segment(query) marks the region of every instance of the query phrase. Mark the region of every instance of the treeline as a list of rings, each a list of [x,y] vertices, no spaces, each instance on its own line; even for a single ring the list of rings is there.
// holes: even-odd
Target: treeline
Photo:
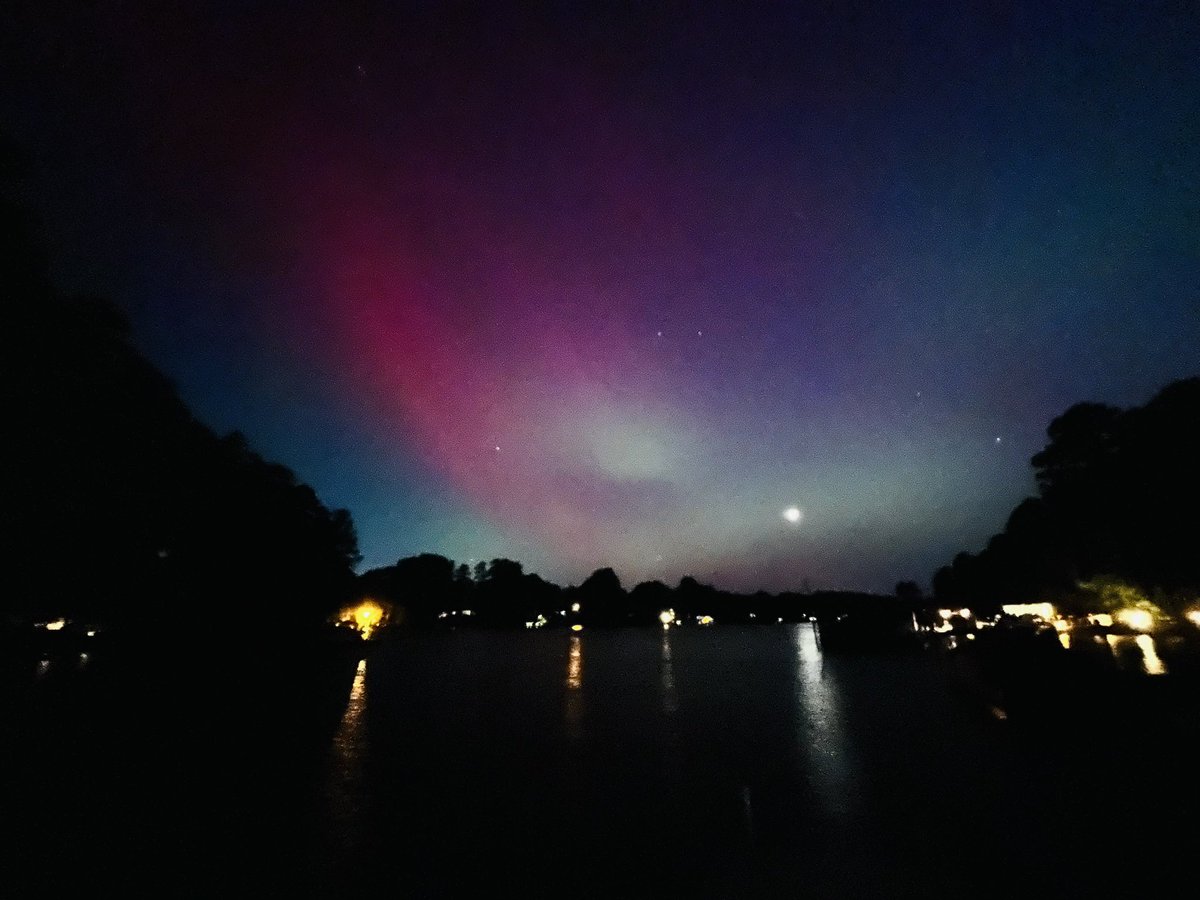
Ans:
[[[907,619],[913,609],[912,598],[832,591],[740,594],[721,590],[686,576],[674,588],[659,581],[645,581],[627,591],[612,568],[599,568],[577,586],[562,587],[525,570],[520,562],[499,558],[472,567],[432,553],[400,559],[395,565],[369,570],[360,576],[356,595],[386,604],[393,625],[417,628],[436,626],[520,627],[543,616],[550,624],[573,623],[594,626],[658,624],[660,613],[672,609],[679,619],[694,623],[697,616],[709,616],[721,624],[804,620],[810,617],[826,618],[849,614],[886,614]]]
[[[1200,599],[1200,377],[1172,382],[1145,405],[1124,410],[1095,402],[1077,404],[1050,423],[1047,446],[1032,458],[1040,494],[1017,505],[1003,530],[980,553],[961,553],[933,576],[934,595],[942,605],[988,608],[1011,602],[1051,602],[1078,613],[1133,603],[1149,603],[1176,614]]]
[[[354,525],[346,510],[330,510],[287,467],[262,459],[238,433],[222,437],[194,418],[169,381],[131,344],[129,323],[113,304],[96,298],[63,296],[52,284],[33,222],[16,203],[0,198],[0,224],[6,239],[0,245],[0,333],[7,449],[0,514],[6,541],[1,622],[63,615],[125,625],[207,627],[217,620],[230,632],[320,622],[350,596],[358,554]]]

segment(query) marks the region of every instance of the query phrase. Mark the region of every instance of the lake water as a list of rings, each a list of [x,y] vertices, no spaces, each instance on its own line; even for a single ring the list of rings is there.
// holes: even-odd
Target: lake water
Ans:
[[[166,716],[146,670],[146,696],[76,730],[54,731],[28,711],[8,768],[25,832],[14,847],[31,885],[120,886],[202,895],[251,886],[301,895],[455,896],[516,890],[523,896],[895,896],[1010,895],[1016,891],[1147,892],[1187,866],[1181,854],[1193,825],[1174,826],[1170,817],[1195,799],[1184,748],[1139,739],[1136,720],[1095,721],[1085,731],[1019,729],[959,685],[951,661],[938,654],[829,656],[809,625],[775,627],[498,633],[464,631],[419,635],[380,645],[321,700],[330,711],[318,721],[273,716],[286,703],[276,674],[247,666],[237,689],[237,715],[174,709]]]

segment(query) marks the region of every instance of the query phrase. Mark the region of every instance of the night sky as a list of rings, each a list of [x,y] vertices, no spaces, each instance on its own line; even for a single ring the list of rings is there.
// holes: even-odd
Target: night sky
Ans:
[[[25,158],[27,181],[64,288],[108,295],[130,312],[139,346],[172,377],[197,415],[222,432],[240,428],[259,451],[292,467],[328,504],[352,509],[367,568],[426,550],[469,561],[507,555],[564,584],[611,564],[626,583],[691,574],[729,589],[835,587],[887,590],[901,577],[923,581],[960,549],[977,549],[1034,486],[1028,460],[1044,443],[1047,423],[1077,400],[1140,404],[1168,381],[1200,372],[1200,14],[1195,3],[801,3],[772,5],[636,4],[618,15],[593,3],[550,3],[540,13],[469,12],[436,4],[255,4],[17,3],[0,29],[0,132]]]

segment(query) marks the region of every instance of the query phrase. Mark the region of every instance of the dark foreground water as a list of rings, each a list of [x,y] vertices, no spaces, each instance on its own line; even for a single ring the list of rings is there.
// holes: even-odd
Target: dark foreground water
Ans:
[[[206,896],[245,890],[287,896],[481,896],[517,889],[518,896],[1007,896],[1020,892],[1152,896],[1191,871],[1196,830],[1196,748],[1125,707],[1078,718],[1064,696],[1061,728],[1042,717],[1035,727],[1003,719],[955,676],[954,661],[938,654],[825,656],[810,625],[781,627],[509,633],[459,632],[417,636],[377,647],[365,661],[320,667],[284,659],[230,658],[203,691],[177,683],[178,654],[153,655],[107,674],[39,672],[33,686],[9,699],[3,763],[7,895],[30,896],[67,889]]]

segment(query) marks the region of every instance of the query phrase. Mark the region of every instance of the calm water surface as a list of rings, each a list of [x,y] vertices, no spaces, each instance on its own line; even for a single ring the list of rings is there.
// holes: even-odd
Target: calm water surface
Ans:
[[[1175,776],[1184,749],[1143,740],[1133,721],[1102,718],[1084,730],[1021,731],[958,686],[947,658],[934,654],[838,656],[823,654],[812,626],[499,633],[468,631],[418,635],[381,645],[329,689],[327,724],[273,717],[289,700],[306,709],[310,693],[287,696],[286,679],[266,665],[241,667],[220,709],[196,710],[154,690],[155,668],[147,662],[136,675],[145,692],[68,733],[16,732],[6,770],[25,836],[6,847],[54,886],[69,871],[72,886],[122,886],[172,895],[205,895],[248,888],[297,896],[475,896],[515,889],[519,896],[1010,896],[1017,891],[1154,895],[1154,886],[1191,868],[1179,854],[1193,835],[1191,776]]]
[[[332,745],[322,787],[325,874],[333,883],[432,894],[507,883],[537,893],[660,894],[678,891],[715,895],[1004,893],[1024,887],[1078,891],[1151,876],[1161,866],[1147,856],[1143,875],[1131,874],[1126,851],[1151,842],[1143,825],[1159,816],[1164,796],[1113,768],[1139,764],[1114,747],[1081,749],[1060,735],[1015,734],[988,707],[956,689],[944,659],[931,655],[827,656],[812,626],[768,628],[630,630],[496,635],[474,632],[427,636],[384,647],[360,665]],[[1122,847],[1118,873],[1113,860],[1097,865],[1114,846]]]

